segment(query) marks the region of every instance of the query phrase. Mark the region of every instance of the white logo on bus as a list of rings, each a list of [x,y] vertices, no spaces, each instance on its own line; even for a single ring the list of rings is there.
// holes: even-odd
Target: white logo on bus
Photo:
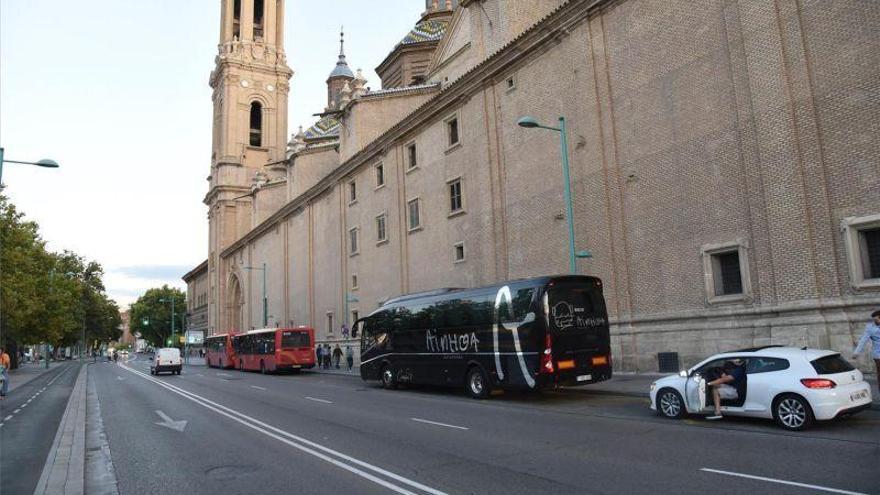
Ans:
[[[500,358],[499,339],[499,322],[502,318],[500,311],[501,303],[506,302],[508,310],[508,320],[513,320],[515,317],[513,310],[512,298],[509,286],[503,286],[498,292],[496,296],[493,329],[493,337],[495,364],[497,373],[500,380],[504,380],[504,373],[502,369]],[[530,388],[534,388],[535,382],[528,372],[524,358],[518,333],[518,328],[523,325],[532,322],[535,318],[534,313],[529,312],[522,322],[501,323],[505,329],[511,332],[513,339],[519,364],[526,382]]]

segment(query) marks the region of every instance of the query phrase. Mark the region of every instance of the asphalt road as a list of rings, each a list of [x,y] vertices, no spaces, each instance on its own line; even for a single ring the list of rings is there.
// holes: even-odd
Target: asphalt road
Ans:
[[[764,421],[727,419],[714,424],[699,419],[672,421],[655,417],[643,399],[589,393],[589,388],[537,394],[507,394],[484,401],[471,400],[458,391],[428,388],[388,391],[353,377],[313,374],[270,376],[196,366],[185,369],[182,376],[149,377],[146,357],[122,366],[107,364],[91,367],[121,493],[268,493],[274,491],[305,493],[501,493],[506,494],[563,493],[823,493],[817,487],[844,493],[880,493],[880,412],[870,411],[843,421],[823,424],[805,433],[787,433]]]
[[[33,492],[38,482],[76,380],[79,367],[78,363],[65,363],[35,378],[23,386],[19,387],[4,400],[0,401],[0,475],[0,494],[29,494]]]

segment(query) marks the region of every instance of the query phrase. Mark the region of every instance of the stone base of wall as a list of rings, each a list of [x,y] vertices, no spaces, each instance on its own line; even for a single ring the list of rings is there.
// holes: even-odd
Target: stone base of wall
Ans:
[[[870,313],[880,308],[880,296],[870,296],[793,302],[768,306],[715,308],[694,312],[615,319],[611,320],[611,344],[615,371],[658,372],[658,352],[678,352],[682,368],[692,365],[711,354],[745,348],[767,345],[781,345],[836,350],[848,360],[870,317]],[[874,367],[869,353],[865,352],[853,364],[866,373],[874,375]]]

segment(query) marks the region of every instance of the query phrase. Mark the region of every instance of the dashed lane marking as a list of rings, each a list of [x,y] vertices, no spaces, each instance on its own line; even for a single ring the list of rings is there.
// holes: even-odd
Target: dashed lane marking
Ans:
[[[330,404],[334,403],[328,400],[327,400],[306,396],[305,399],[317,402],[329,404]]]
[[[259,386],[254,385],[250,385],[251,388],[253,388],[261,390],[267,390],[267,388]]]
[[[14,416],[12,415],[8,415],[8,416],[4,418],[4,421],[8,421]]]
[[[740,473],[706,468],[702,468],[699,470],[706,472],[750,479],[805,488],[820,491],[849,495],[868,495],[861,492],[856,492],[832,488],[796,482],[771,478]]]
[[[456,429],[469,430],[469,428],[465,427],[447,424],[428,420],[417,418],[410,418],[411,420],[422,423],[438,426]]]

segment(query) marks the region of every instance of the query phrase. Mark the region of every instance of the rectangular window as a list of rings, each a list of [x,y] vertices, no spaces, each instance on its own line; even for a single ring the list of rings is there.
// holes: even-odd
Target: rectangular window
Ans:
[[[418,198],[408,201],[408,222],[409,230],[412,231],[417,229],[421,227],[420,218],[420,202]]]
[[[461,179],[455,179],[449,182],[450,213],[454,213],[459,211],[463,208],[462,200]]]
[[[407,159],[407,169],[410,170],[416,168],[418,164],[417,161],[417,152],[415,143],[411,143],[406,147],[407,153],[406,151]]]
[[[880,278],[880,228],[873,228],[859,231],[859,240],[861,255],[862,267],[865,278],[870,279],[875,279]]]
[[[349,230],[350,251],[350,255],[354,255],[358,253],[358,228],[353,228]]]
[[[385,182],[384,171],[384,166],[381,162],[380,164],[376,165],[375,169],[376,175],[376,188],[384,186]]]
[[[387,240],[386,223],[386,214],[382,214],[376,217],[376,222],[377,242],[383,242]]]
[[[448,144],[449,147],[453,146],[459,143],[459,131],[458,120],[456,116],[446,121]]]
[[[350,183],[349,181],[349,204],[351,204],[357,201],[357,192],[356,183],[355,181],[351,181]]]
[[[454,245],[454,262],[460,262],[465,260],[465,248],[463,242],[459,242]]]
[[[354,273],[351,277],[351,286],[352,290],[354,290],[358,289],[358,276],[355,274]]]
[[[357,310],[352,310],[351,313],[352,318],[352,322],[356,322],[359,318],[359,311]]]
[[[739,251],[729,251],[731,252],[718,253],[712,255],[712,262],[716,296],[737,295],[743,293],[742,279],[740,269]]]

